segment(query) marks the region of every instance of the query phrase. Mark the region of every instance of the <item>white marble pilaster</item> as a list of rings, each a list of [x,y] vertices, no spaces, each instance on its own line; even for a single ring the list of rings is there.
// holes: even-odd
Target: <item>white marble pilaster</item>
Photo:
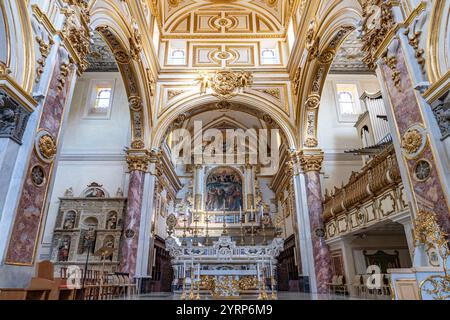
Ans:
[[[151,233],[151,228],[153,221],[153,202],[156,177],[150,173],[145,173],[144,192],[144,196],[142,204],[141,221],[139,232],[139,236],[136,261],[136,273],[135,275],[137,278],[150,276],[149,263],[149,254],[153,245],[153,237]]]
[[[304,176],[300,175],[293,175],[293,183],[295,195],[295,205],[299,230],[298,232],[302,269],[302,276],[309,276],[309,283],[311,292],[317,292],[317,285],[315,273],[314,257],[312,243],[311,230],[310,225],[306,191],[306,185]]]

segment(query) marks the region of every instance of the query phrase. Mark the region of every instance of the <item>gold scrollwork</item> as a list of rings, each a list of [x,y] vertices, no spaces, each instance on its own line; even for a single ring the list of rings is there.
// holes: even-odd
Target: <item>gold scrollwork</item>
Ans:
[[[425,249],[429,257],[431,264],[432,255],[437,253],[440,257],[443,270],[443,274],[434,275],[430,276],[420,283],[419,288],[419,294],[421,299],[423,299],[425,294],[435,300],[446,300],[450,299],[450,276],[448,272],[447,263],[450,252],[448,245],[447,234],[441,230],[438,224],[434,213],[425,211],[420,211],[417,216],[414,223],[415,226],[414,233],[415,244],[419,243],[425,246]]]

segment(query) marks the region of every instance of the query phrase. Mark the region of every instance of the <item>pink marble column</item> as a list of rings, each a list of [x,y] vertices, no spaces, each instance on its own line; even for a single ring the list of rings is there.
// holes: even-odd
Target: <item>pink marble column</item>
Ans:
[[[145,175],[148,168],[148,163],[149,159],[146,150],[131,150],[128,152],[127,161],[129,166],[130,172],[126,215],[124,221],[123,236],[122,240],[120,268],[121,272],[128,273],[133,276],[136,271],[136,266],[140,227],[144,189]]]
[[[5,262],[7,264],[28,266],[33,265],[38,244],[40,227],[44,214],[48,190],[54,169],[54,159],[59,141],[60,132],[67,99],[70,95],[71,85],[74,70],[69,65],[64,49],[60,49],[58,54],[45,101],[43,105],[36,135],[35,146],[31,152],[25,180],[16,213]],[[49,144],[51,140],[54,148],[47,144],[47,148],[40,148],[40,140],[44,136]]]
[[[317,293],[327,293],[327,284],[331,282],[332,275],[330,250],[328,246],[325,242],[325,235],[323,217],[323,213],[322,194],[320,180],[320,171],[323,158],[323,154],[315,154],[311,155],[302,155],[300,159],[305,176],[307,200],[310,224],[314,261],[317,289]]]
[[[390,106],[395,119],[398,137],[401,143],[402,151],[402,156],[405,162],[409,180],[402,182],[410,184],[413,195],[413,207],[419,211],[425,211],[434,213],[440,226],[445,233],[450,234],[450,204],[449,195],[445,194],[441,179],[445,179],[443,173],[439,173],[435,152],[431,147],[425,130],[421,129],[427,127],[422,115],[423,111],[417,99],[416,93],[406,63],[402,47],[400,45],[396,52],[390,52],[386,58],[381,61],[380,66],[381,75],[384,81],[384,85],[390,101]],[[419,164],[429,168],[421,173],[421,177],[417,176],[417,168]],[[420,142],[420,145],[411,144],[410,141]]]

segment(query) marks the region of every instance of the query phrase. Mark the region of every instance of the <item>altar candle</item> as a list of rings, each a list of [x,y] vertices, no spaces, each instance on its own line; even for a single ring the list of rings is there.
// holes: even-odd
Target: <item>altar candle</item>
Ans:
[[[186,276],[186,261],[184,261],[183,265],[184,263],[183,268],[183,278],[187,277]]]
[[[200,279],[200,264],[198,264],[198,279]]]
[[[242,223],[242,209],[241,205],[239,210],[240,214],[240,220]]]

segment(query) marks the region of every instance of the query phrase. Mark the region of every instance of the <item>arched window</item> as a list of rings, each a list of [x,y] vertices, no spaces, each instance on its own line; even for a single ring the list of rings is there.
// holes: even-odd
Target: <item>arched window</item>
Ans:
[[[97,90],[95,102],[94,107],[96,109],[108,109],[110,106],[112,92],[112,88],[110,87],[97,87],[96,90]]]
[[[268,48],[261,50],[261,63],[264,64],[278,64],[279,62],[279,57],[276,49]]]
[[[181,65],[185,63],[185,50],[181,49],[172,49],[170,55],[170,63],[173,64],[177,65]]]
[[[336,86],[337,96],[337,100],[340,114],[345,116],[346,115],[357,115],[359,112],[356,102],[357,92],[357,88],[355,84],[337,84]]]

